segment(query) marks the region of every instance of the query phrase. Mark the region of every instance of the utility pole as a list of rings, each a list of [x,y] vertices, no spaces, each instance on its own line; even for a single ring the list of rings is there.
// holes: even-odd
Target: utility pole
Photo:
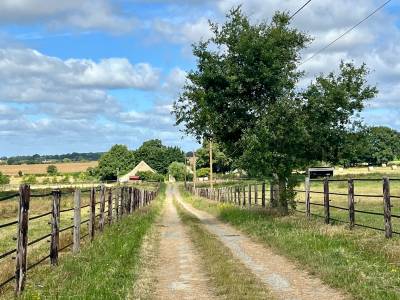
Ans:
[[[210,173],[210,185],[212,191],[213,188],[213,164],[212,147],[212,140],[210,137],[209,144],[209,157]]]
[[[197,176],[196,171],[196,158],[197,160],[195,153],[195,151],[193,151],[193,172],[194,170],[193,179],[193,186],[195,190],[196,187]]]

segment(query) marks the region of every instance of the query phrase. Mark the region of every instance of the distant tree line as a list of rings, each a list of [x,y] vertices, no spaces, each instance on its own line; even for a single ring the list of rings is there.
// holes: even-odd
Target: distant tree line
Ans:
[[[37,154],[30,156],[24,156],[2,157],[1,160],[6,161],[8,165],[27,164],[39,164],[47,161],[56,162],[65,162],[88,161],[95,161],[99,160],[103,152],[85,153],[80,153],[74,152],[72,153],[56,155],[41,155]]]

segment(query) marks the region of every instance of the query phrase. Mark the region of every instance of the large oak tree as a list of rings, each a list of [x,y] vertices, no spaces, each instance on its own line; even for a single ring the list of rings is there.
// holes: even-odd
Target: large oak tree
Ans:
[[[214,36],[208,40],[193,45],[193,52],[197,60],[197,68],[188,73],[187,82],[180,97],[174,104],[174,113],[178,124],[183,124],[186,132],[194,136],[199,140],[211,138],[223,147],[224,152],[236,160],[253,176],[264,177],[274,175],[280,186],[279,206],[287,211],[288,200],[292,194],[290,180],[293,170],[319,160],[335,162],[340,161],[342,142],[347,131],[358,124],[356,113],[363,109],[365,101],[374,97],[377,92],[376,88],[368,85],[366,81],[367,69],[365,65],[358,67],[351,63],[341,63],[338,74],[319,75],[306,89],[300,89],[298,84],[304,73],[299,70],[300,53],[311,40],[308,35],[290,26],[288,14],[277,12],[269,23],[263,22],[253,25],[238,7],[230,12],[225,23],[221,25],[210,23]]]

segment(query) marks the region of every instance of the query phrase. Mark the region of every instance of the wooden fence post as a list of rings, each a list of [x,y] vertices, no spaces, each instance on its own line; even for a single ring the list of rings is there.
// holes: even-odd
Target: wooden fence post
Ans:
[[[58,263],[59,238],[60,222],[60,207],[61,191],[59,190],[55,190],[53,191],[52,192],[52,203],[51,226],[51,232],[50,255],[50,261],[52,265],[57,265]]]
[[[25,184],[20,186],[19,191],[20,196],[19,197],[18,227],[17,237],[16,256],[16,271],[15,275],[16,279],[16,286],[15,293],[19,296],[23,290],[25,286],[26,275],[27,267],[27,254],[28,232],[29,207],[30,197],[30,186]]]
[[[129,189],[129,212],[130,214],[133,213],[133,212],[135,208],[135,204],[136,196],[135,198],[136,193],[136,189],[135,189],[131,187]]]
[[[262,206],[264,209],[266,205],[265,198],[266,195],[265,194],[266,191],[265,186],[266,185],[265,182],[265,180],[262,184]]]
[[[385,232],[385,237],[387,238],[391,238],[392,236],[392,230],[391,213],[391,209],[390,182],[388,177],[384,177],[383,180],[383,191],[384,199],[383,197],[384,205],[384,212]]]
[[[310,218],[311,216],[311,212],[310,195],[310,179],[311,178],[307,177],[305,179],[305,199],[306,213],[306,217]]]
[[[108,199],[108,224],[112,224],[113,209],[112,204],[112,188],[109,188]]]
[[[256,184],[254,185],[255,191],[254,202],[257,207],[258,204],[258,185]]]
[[[94,240],[95,230],[95,208],[96,204],[95,199],[96,188],[94,187],[91,188],[90,197],[90,215],[89,220],[90,218],[89,226],[89,230],[90,240],[92,241]]]
[[[120,187],[116,190],[114,203],[115,209],[115,218],[118,223],[119,217],[119,194],[120,196],[119,189],[122,187]]]
[[[275,207],[276,202],[277,198],[276,200],[276,194],[275,190],[276,186],[273,181],[272,179],[270,182],[270,207]]]
[[[252,191],[251,186],[249,183],[248,190],[248,199],[249,207],[251,207],[251,197],[252,199],[251,195],[252,197],[251,193]]]
[[[235,186],[234,191],[234,203],[236,206],[237,202],[237,196],[238,188],[239,187]]]
[[[73,253],[75,253],[79,252],[80,248],[80,241],[81,221],[81,194],[80,189],[75,189],[74,194],[74,219],[73,240]]]
[[[99,226],[99,230],[102,231],[104,230],[105,216],[104,211],[105,213],[105,186],[103,185],[101,185],[100,190],[100,213]]]
[[[325,219],[325,223],[328,224],[330,223],[330,215],[329,190],[329,180],[327,176],[324,180],[323,185],[324,183],[324,205]]]
[[[349,215],[349,219],[350,229],[352,229],[355,225],[355,208],[354,189],[354,181],[353,179],[349,179],[348,182],[348,201]]]

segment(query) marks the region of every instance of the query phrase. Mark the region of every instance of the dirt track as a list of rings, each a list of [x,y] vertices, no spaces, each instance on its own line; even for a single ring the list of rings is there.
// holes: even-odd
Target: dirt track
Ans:
[[[306,272],[298,269],[295,265],[285,258],[274,253],[269,249],[253,241],[242,233],[230,226],[220,221],[215,217],[207,213],[198,210],[183,202],[180,194],[175,185],[172,190],[174,198],[187,210],[201,220],[207,230],[214,234],[231,250],[232,254],[236,257],[263,282],[273,293],[277,299],[320,299],[326,299],[333,300],[346,298],[342,293],[331,288],[323,284],[319,279],[312,276]]]
[[[183,224],[179,218],[172,201],[173,197],[172,185],[169,185],[167,190],[166,207],[159,226],[161,233],[161,237],[159,249],[159,256],[157,259],[157,268],[155,274],[157,287],[155,290],[155,299],[214,299],[213,295],[208,283],[208,279],[201,269],[199,256],[196,252]]]

